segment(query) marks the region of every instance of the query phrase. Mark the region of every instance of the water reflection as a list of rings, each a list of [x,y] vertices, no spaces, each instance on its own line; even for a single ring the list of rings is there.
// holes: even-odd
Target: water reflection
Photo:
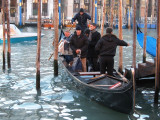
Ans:
[[[48,59],[53,50],[52,46],[53,36],[53,30],[45,30],[41,31],[46,35],[42,38],[41,57],[41,90],[37,92],[35,88],[36,82],[35,78],[36,74],[35,64],[36,56],[36,41],[26,42],[14,44],[11,45],[12,54],[11,58],[11,62],[12,68],[11,72],[7,72],[0,71],[0,119],[5,120],[11,119],[14,120],[51,120],[55,119],[60,120],[119,120],[149,120],[152,118],[156,120],[160,117],[160,107],[154,107],[153,101],[154,93],[154,86],[147,87],[138,87],[136,97],[136,112],[132,115],[128,115],[117,112],[103,106],[87,98],[77,91],[75,87],[72,84],[72,80],[61,66],[61,64],[59,68],[59,76],[55,78],[53,76],[53,57],[50,62]],[[132,46],[128,47],[124,47],[124,54],[123,58],[124,62],[124,67],[130,66],[132,63]],[[124,30],[124,39],[132,45],[132,30]],[[137,61],[140,62],[142,61],[142,49],[137,44],[137,50],[138,52],[137,57]],[[23,31],[36,32],[37,28],[26,27],[21,30]],[[115,68],[117,68],[118,62],[118,50],[115,59]],[[149,34],[155,36],[156,31],[152,30],[153,31],[149,31]],[[2,66],[2,56],[0,56],[0,66]],[[2,55],[2,45],[0,45],[0,51]],[[117,35],[117,29],[113,32]],[[148,55],[147,55],[148,59],[153,59]]]

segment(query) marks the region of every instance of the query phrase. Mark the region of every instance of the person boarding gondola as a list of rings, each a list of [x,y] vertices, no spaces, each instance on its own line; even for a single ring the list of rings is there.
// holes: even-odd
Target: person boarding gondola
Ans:
[[[74,24],[76,24],[75,21],[76,19],[78,22],[78,24],[81,28],[83,33],[85,29],[88,28],[87,24],[87,20],[91,20],[91,16],[86,13],[85,13],[83,8],[80,8],[79,14],[78,12],[72,19],[72,24],[76,25]]]
[[[106,35],[105,35],[100,39],[96,45],[96,47],[95,48],[99,55],[100,68],[100,72],[101,74],[105,74],[106,68],[107,66],[107,73],[112,76],[115,76],[113,75],[114,61],[114,57],[116,53],[116,50],[117,46],[129,46],[129,44],[124,41],[119,39],[120,38],[116,38],[118,37],[112,33],[113,31],[113,29],[109,27],[106,30]]]

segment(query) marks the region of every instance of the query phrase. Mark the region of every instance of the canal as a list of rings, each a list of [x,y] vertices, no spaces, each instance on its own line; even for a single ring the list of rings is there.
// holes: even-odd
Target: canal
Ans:
[[[54,34],[53,30],[41,30],[46,35],[42,38],[41,55],[41,90],[37,92],[35,87],[36,85],[36,51],[37,47],[36,45],[36,41],[25,42],[13,44],[11,44],[11,64],[12,70],[3,72],[4,71],[0,70],[0,120],[152,120],[156,120],[160,119],[160,103],[157,108],[153,103],[154,101],[154,83],[147,83],[144,81],[142,85],[137,86],[136,97],[136,113],[131,115],[124,114],[114,111],[95,102],[87,98],[76,90],[74,86],[72,86],[72,80],[59,64],[59,76],[56,78],[54,78],[53,73],[53,57],[49,62],[48,59],[53,52],[52,42],[54,38]],[[123,30],[123,37],[125,41],[129,42],[130,46],[128,47],[124,47],[124,54],[123,61],[124,67],[130,67],[132,63],[132,30]],[[143,51],[139,46],[137,41],[137,62],[142,62],[142,55]],[[37,27],[25,27],[20,30],[26,32],[37,32]],[[148,30],[148,35],[156,38],[156,30]],[[2,68],[2,44],[0,44],[0,68]],[[117,50],[117,54],[115,58],[115,67],[117,70],[118,62],[118,48]],[[152,57],[147,54],[147,59],[152,61]],[[114,34],[118,35],[118,30],[114,30]]]

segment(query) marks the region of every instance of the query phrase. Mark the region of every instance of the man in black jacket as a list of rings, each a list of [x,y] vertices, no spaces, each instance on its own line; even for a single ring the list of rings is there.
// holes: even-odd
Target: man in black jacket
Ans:
[[[78,22],[78,25],[82,28],[82,32],[84,32],[84,30],[88,27],[87,24],[87,19],[90,20],[91,20],[91,16],[90,16],[86,13],[85,13],[83,8],[81,8],[79,12],[79,13],[76,14],[72,19],[72,24],[75,24],[75,20],[79,21]]]
[[[77,57],[78,54],[82,55],[81,56],[81,60],[82,64],[83,72],[86,72],[86,61],[87,53],[88,45],[88,41],[87,37],[83,34],[82,33],[81,28],[82,27],[78,26],[77,25],[75,34],[71,37],[70,42],[70,46],[73,51],[73,57]]]
[[[88,62],[89,68],[88,66],[89,69],[87,70],[92,71],[92,70],[95,71],[99,71],[99,66],[97,62],[98,58],[98,55],[96,51],[95,52],[95,47],[98,41],[100,40],[101,36],[99,32],[97,31],[96,30],[96,25],[97,24],[93,23],[90,25],[90,33],[88,38],[89,42],[88,49],[88,55],[87,56]]]
[[[106,33],[108,34],[105,35],[100,39],[96,45],[95,49],[99,52],[100,60],[100,70],[101,74],[105,74],[106,68],[107,66],[107,72],[108,74],[113,76],[114,61],[114,57],[116,53],[116,50],[117,46],[129,46],[129,44],[128,44],[124,41],[123,40],[119,40],[114,34],[112,34],[113,29],[109,27],[106,29]]]

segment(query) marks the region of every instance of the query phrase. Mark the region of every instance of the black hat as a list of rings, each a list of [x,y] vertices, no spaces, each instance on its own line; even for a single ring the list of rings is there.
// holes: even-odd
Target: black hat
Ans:
[[[111,27],[107,27],[106,32],[107,33],[112,33],[113,29]]]
[[[82,30],[80,26],[77,25],[76,28],[76,30]]]
[[[84,12],[84,9],[82,8],[80,8],[80,12]]]
[[[94,26],[97,27],[97,24],[95,23],[92,23],[90,24]]]
[[[87,28],[87,30],[86,28],[84,33],[86,34],[90,34],[90,29]]]

